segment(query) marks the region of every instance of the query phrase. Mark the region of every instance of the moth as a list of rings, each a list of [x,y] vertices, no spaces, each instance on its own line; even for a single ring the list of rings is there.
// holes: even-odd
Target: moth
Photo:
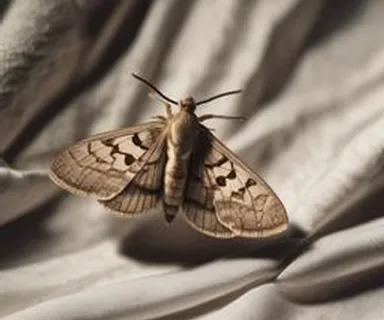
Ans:
[[[241,119],[236,117],[208,114],[200,116],[195,114],[196,107],[221,97],[241,92],[240,90],[226,92],[198,102],[190,96],[178,102],[169,98],[143,77],[133,74],[135,78],[143,82],[162,98],[165,106],[166,116],[155,116],[151,121],[130,127],[94,135],[78,142],[58,154],[51,163],[49,176],[58,186],[76,195],[93,196],[104,206],[124,216],[136,216],[162,205],[165,221],[172,222],[178,212],[182,210],[186,220],[192,227],[205,234],[216,238],[247,237],[257,238],[273,235],[284,231],[288,225],[288,218],[282,202],[262,178],[255,173],[220,141],[202,123],[207,120],[215,118],[228,119]],[[178,111],[174,114],[170,105],[178,105]]]

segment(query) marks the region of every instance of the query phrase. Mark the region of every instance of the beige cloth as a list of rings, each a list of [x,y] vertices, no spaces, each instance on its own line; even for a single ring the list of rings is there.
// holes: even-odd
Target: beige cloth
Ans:
[[[213,319],[384,319],[383,297],[384,237],[383,201],[384,89],[383,1],[270,0],[120,1],[84,0],[7,0],[0,5],[0,146],[2,161],[0,165],[0,315],[6,319]],[[147,97],[148,89],[130,76],[133,71],[143,75],[176,100],[189,93],[198,99],[227,90],[244,88],[244,94],[216,101],[199,111],[247,116],[247,123],[214,120],[208,125],[216,129],[216,134],[267,180],[286,205],[292,229],[279,237],[265,240],[219,240],[206,237],[189,228],[181,217],[167,228],[161,215],[147,216],[134,220],[123,220],[109,214],[95,201],[70,195],[58,189],[47,177],[46,170],[50,160],[61,148],[92,134],[144,121],[150,116],[164,113],[163,108]]]

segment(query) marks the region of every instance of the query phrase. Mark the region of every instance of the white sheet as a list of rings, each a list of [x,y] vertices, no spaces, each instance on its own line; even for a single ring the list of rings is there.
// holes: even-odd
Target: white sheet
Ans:
[[[384,85],[384,48],[380,36],[384,26],[384,1],[266,0],[127,1],[11,0],[1,5],[0,46],[0,147],[2,158],[0,166],[0,316],[4,319],[278,319],[380,319],[384,317],[382,270],[384,265],[383,207]],[[140,122],[165,111],[147,96],[148,89],[131,77],[132,71],[142,74],[170,96],[178,99],[189,93],[198,99],[226,90],[244,88],[244,94],[216,101],[200,111],[248,116],[247,123],[212,121],[215,133],[266,179],[282,200],[289,214],[291,227],[286,234],[266,240],[220,240],[206,237],[189,228],[180,216],[167,228],[161,215],[148,215],[136,220],[123,220],[111,215],[95,201],[67,194],[52,184],[45,173],[49,162],[59,149],[92,134]]]

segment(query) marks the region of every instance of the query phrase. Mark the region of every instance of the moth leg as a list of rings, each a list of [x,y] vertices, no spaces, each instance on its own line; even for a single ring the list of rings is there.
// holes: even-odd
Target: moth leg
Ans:
[[[220,115],[210,114],[206,114],[199,117],[198,118],[199,122],[202,122],[206,120],[213,119],[221,119],[236,120],[245,121],[247,118],[240,116],[234,116]]]
[[[166,110],[167,118],[172,118],[173,116],[171,109],[171,105],[163,99],[161,99],[155,92],[151,92],[148,94],[150,98],[158,102],[160,102],[164,104]],[[166,120],[166,118],[163,119]]]
[[[171,108],[171,105],[168,103],[164,103],[165,105],[166,113],[168,118],[172,118],[173,116]]]

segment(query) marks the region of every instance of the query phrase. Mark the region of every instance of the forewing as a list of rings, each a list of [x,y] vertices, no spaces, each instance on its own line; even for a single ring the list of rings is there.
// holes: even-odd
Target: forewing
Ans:
[[[250,169],[216,138],[209,132],[204,130],[199,141],[199,148],[200,152],[195,155],[197,165],[192,166],[191,176],[199,176],[202,180],[199,186],[193,188],[187,187],[186,200],[186,219],[199,230],[212,236],[221,237],[239,236],[244,237],[264,237],[282,232],[288,225],[288,218],[280,200],[264,180]],[[212,226],[217,230],[221,224],[220,232],[212,231]],[[198,205],[206,210],[197,210]],[[190,185],[195,180],[191,178]]]
[[[131,215],[139,214],[155,207],[162,194],[163,175],[165,166],[165,137],[163,136],[153,149],[151,149],[143,155],[142,160],[144,164],[126,188],[116,196],[108,200],[99,200],[99,202],[113,211],[125,215]]]
[[[51,164],[49,174],[52,180],[61,187],[75,194],[89,196],[93,196],[100,200],[107,200],[116,196],[132,181],[144,165],[147,160],[146,153],[157,148],[161,141],[162,134],[164,127],[164,123],[155,121],[119,130],[112,131],[95,135],[91,137],[80,141],[59,153],[55,158]]]

